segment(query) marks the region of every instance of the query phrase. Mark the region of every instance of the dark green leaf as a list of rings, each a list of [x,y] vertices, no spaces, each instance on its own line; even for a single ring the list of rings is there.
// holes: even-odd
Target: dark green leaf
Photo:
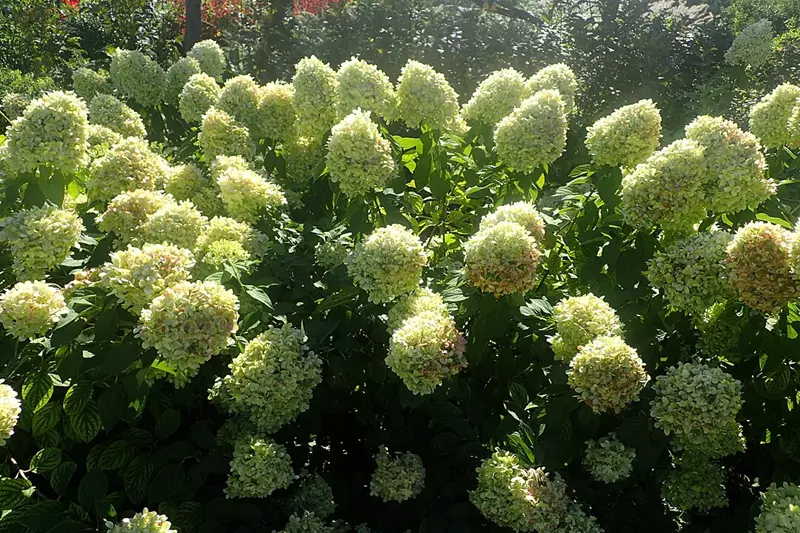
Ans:
[[[91,510],[94,508],[94,501],[105,499],[108,488],[108,478],[106,474],[98,469],[87,473],[82,479],[78,488],[78,500],[80,504],[84,509]]]
[[[90,442],[97,434],[100,430],[102,425],[97,405],[93,402],[89,402],[79,411],[68,417],[72,430],[77,438],[84,442]]]
[[[155,432],[156,438],[163,439],[167,438],[176,432],[180,426],[181,421],[180,412],[173,409],[171,409],[164,412],[158,419],[156,425]]]
[[[48,403],[42,407],[34,414],[32,422],[32,429],[34,436],[38,437],[55,428],[59,423],[61,419],[61,407],[56,403]]]
[[[25,381],[22,388],[22,397],[26,406],[34,413],[47,404],[53,393],[53,380],[49,373],[45,372],[38,372],[30,375]]]
[[[14,509],[22,504],[33,495],[34,491],[33,485],[27,480],[23,479],[18,479],[0,478],[0,509],[7,510]]]
[[[148,483],[153,472],[153,464],[151,460],[145,456],[135,456],[128,464],[123,475],[123,480],[126,493],[133,503],[137,503],[143,500],[146,494]]]
[[[48,448],[45,448],[36,453],[31,459],[30,464],[31,471],[38,473],[43,473],[52,471],[61,463],[61,451],[59,448],[52,447]]]
[[[63,494],[67,487],[72,477],[75,473],[77,469],[77,464],[73,462],[69,461],[60,464],[52,473],[50,480],[52,488],[59,494]]]
[[[133,449],[131,445],[125,441],[114,441],[103,450],[100,456],[98,465],[103,470],[117,470],[125,466],[131,458],[133,454]]]

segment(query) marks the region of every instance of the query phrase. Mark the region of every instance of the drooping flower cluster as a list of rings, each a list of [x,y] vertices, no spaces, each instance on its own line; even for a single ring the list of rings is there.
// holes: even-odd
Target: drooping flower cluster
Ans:
[[[162,359],[176,370],[176,374],[168,377],[179,386],[195,375],[201,364],[220,352],[232,343],[231,335],[237,331],[238,301],[233,292],[214,282],[189,282],[179,283],[164,290],[140,316],[140,324],[137,330],[144,348],[155,348]]]
[[[429,66],[413,60],[409,60],[402,70],[397,87],[398,107],[401,118],[410,128],[419,128],[424,125],[428,125],[432,129],[445,131],[453,128],[459,116],[458,95],[450,85],[443,74],[439,73]]]
[[[257,113],[257,132],[259,136],[276,141],[287,142],[295,138],[296,132],[296,118],[293,101],[294,97],[294,90],[292,85],[281,82],[272,82],[267,84],[260,89]]]
[[[389,142],[381,136],[377,125],[371,120],[369,112],[356,110],[333,127],[327,145],[327,164],[331,180],[337,183],[343,192],[350,197],[360,196],[378,188],[382,188],[394,176],[396,169]]]
[[[41,279],[49,271],[70,257],[71,249],[77,246],[81,234],[85,229],[81,219],[72,211],[49,206],[22,210],[6,218],[2,223],[3,228],[0,232],[0,242],[8,247],[12,260],[12,270],[18,280]]]
[[[335,71],[327,64],[319,60],[314,56],[301,59],[296,66],[296,71],[292,81],[294,92],[294,106],[297,117],[298,135],[317,139],[321,138],[333,125],[337,118],[336,104],[337,78]]]
[[[259,116],[258,112],[260,97],[260,87],[250,75],[240,75],[229,79],[225,82],[216,105],[217,109],[225,112],[238,122],[246,127],[251,134],[257,135],[259,126]]]
[[[4,380],[0,379],[0,446],[4,446],[8,438],[12,436],[21,411],[21,403],[17,396],[16,391],[10,386],[4,383]]]
[[[530,94],[535,94],[540,91],[545,90],[554,90],[558,91],[564,104],[566,113],[571,114],[575,109],[575,98],[578,86],[574,72],[566,64],[561,63],[550,65],[542,69],[529,79],[527,83],[527,88]]]
[[[388,302],[418,287],[423,267],[427,264],[427,257],[420,241],[412,232],[396,223],[376,230],[359,243],[348,261],[348,272],[355,284],[368,292],[370,302]]]
[[[46,94],[30,103],[22,115],[13,121],[7,130],[6,155],[9,167],[20,172],[30,172],[41,166],[49,166],[65,174],[72,173],[85,164],[86,160],[88,129],[87,109],[84,102],[71,92],[53,91]]]
[[[89,105],[89,113],[90,121],[95,124],[104,126],[119,134],[124,137],[139,137],[144,138],[147,132],[144,124],[139,114],[113,96],[106,94],[101,94],[92,99]]]
[[[447,307],[440,295],[425,287],[418,289],[411,293],[400,298],[396,304],[389,310],[387,324],[388,330],[391,333],[398,329],[405,320],[413,316],[428,312],[434,313],[446,318],[450,317]]]
[[[178,533],[177,529],[172,529],[172,525],[167,516],[161,515],[154,511],[150,511],[145,507],[140,513],[136,513],[132,518],[126,518],[117,524],[106,522],[108,533]]]
[[[264,214],[287,203],[283,192],[279,186],[267,180],[255,171],[234,166],[227,166],[221,165],[216,179],[223,205],[230,216],[237,220],[250,223],[254,223]]]
[[[169,166],[165,159],[151,151],[146,141],[142,139],[129,137],[114,145],[108,153],[93,162],[86,184],[87,195],[92,202],[105,203],[121,193],[138,189],[155,190],[165,182],[169,171]]]
[[[526,84],[524,76],[513,68],[507,68],[495,72],[481,82],[469,101],[462,107],[462,115],[467,122],[483,124],[493,126],[519,106],[530,94]]]
[[[28,95],[12,92],[8,92],[0,100],[0,106],[6,118],[12,121],[17,118],[23,115],[25,110],[32,100]]]
[[[794,484],[786,483],[779,487],[774,483],[768,487],[763,496],[764,500],[759,514],[756,518],[756,524],[755,533],[793,533],[800,530],[800,487]]]
[[[534,288],[537,277],[537,269],[542,254],[536,240],[526,228],[514,222],[502,221],[477,232],[464,244],[466,275],[471,284],[484,292],[491,292],[497,297],[507,294],[523,294]]]
[[[626,344],[619,336],[600,336],[580,348],[578,354],[572,359],[568,373],[568,381],[570,385],[595,413],[610,411],[619,412],[632,402],[638,399],[639,392],[643,389],[649,378],[645,370],[645,366],[635,349]]]
[[[653,387],[656,395],[651,404],[651,414],[657,427],[661,428],[665,433],[674,435],[673,439],[678,448],[686,450],[695,455],[701,455],[714,458],[732,454],[743,449],[744,443],[739,435],[740,429],[734,418],[742,406],[741,383],[720,369],[697,363],[682,363],[669,369],[665,375],[657,377]]]
[[[287,507],[289,512],[293,514],[300,514],[306,511],[310,512],[321,519],[326,519],[335,512],[336,506],[331,488],[322,476],[318,474],[312,474],[301,479],[296,488],[293,489],[293,493]]]
[[[800,87],[787,83],[777,87],[769,94],[765,96],[750,109],[749,124],[750,130],[761,142],[766,148],[775,148],[785,145],[791,141],[791,134],[787,126],[800,94]]]
[[[723,231],[712,231],[697,234],[675,242],[656,254],[648,263],[648,269],[645,274],[652,286],[660,291],[670,306],[694,315],[701,315],[707,308],[715,303],[724,301],[733,295],[723,263],[726,256],[726,249],[733,238],[731,234]]]
[[[208,222],[208,218],[201,214],[189,200],[181,202],[167,202],[157,211],[147,216],[146,220],[139,228],[138,240],[142,242],[161,242],[170,243],[182,248],[190,250],[194,248],[201,233]]]
[[[284,447],[269,439],[263,439],[243,435],[238,437],[234,447],[233,458],[230,464],[231,469],[225,491],[227,498],[264,498],[276,490],[288,487],[294,479],[291,460]]]
[[[119,246],[131,243],[137,236],[139,226],[147,220],[148,216],[156,212],[173,199],[159,191],[153,191],[142,189],[137,189],[129,192],[124,192],[114,197],[108,204],[106,211],[96,218],[99,230],[116,234],[115,242]]]
[[[661,129],[661,114],[651,99],[647,99],[619,108],[609,115],[600,119],[587,129],[586,145],[595,162],[601,165],[622,166],[630,169],[650,157],[658,147]]]
[[[742,302],[752,308],[768,314],[777,311],[798,294],[800,286],[793,275],[790,257],[791,233],[778,225],[764,222],[751,222],[740,228],[727,248],[725,262],[728,270],[730,282]]]
[[[145,107],[154,107],[159,105],[163,99],[167,78],[165,72],[158,63],[138,51],[119,49],[113,54],[109,70],[111,79],[117,90],[131,100]]]
[[[64,298],[58,290],[42,281],[24,281],[16,284],[0,296],[0,322],[8,333],[19,340],[25,340],[41,336],[48,332],[68,311]]]
[[[745,66],[749,66],[756,68],[764,64],[770,57],[772,50],[772,43],[773,35],[771,22],[766,18],[745,27],[735,39],[730,47],[725,54],[725,59],[729,64]]]
[[[545,236],[545,223],[534,204],[527,202],[521,201],[514,203],[500,206],[493,212],[488,214],[482,218],[480,225],[480,230],[495,226],[498,222],[507,221],[517,223],[526,229],[535,239],[539,244],[543,244]]]
[[[563,100],[556,90],[543,90],[526,99],[514,111],[499,122],[495,131],[496,152],[510,167],[523,172],[531,172],[541,165],[549,165],[559,158],[565,147],[568,124]]]
[[[246,417],[258,431],[268,434],[273,433],[308,409],[314,389],[321,381],[321,360],[303,344],[306,340],[303,332],[288,325],[278,329],[272,328],[250,341],[242,353],[229,364],[230,373],[216,382],[211,395],[221,403],[226,410],[233,414]]]
[[[457,329],[452,317],[439,311],[424,311],[403,320],[399,328],[394,331],[390,340],[389,353],[385,360],[387,365],[400,377],[411,392],[415,394],[430,394],[447,378],[454,375],[467,366],[464,352],[466,344],[464,338]]]
[[[597,441],[593,440],[588,441],[583,461],[585,467],[595,480],[607,483],[613,483],[629,477],[633,469],[633,462],[636,456],[635,448],[625,446],[613,432]]]
[[[397,105],[398,107],[397,95],[392,84],[387,75],[373,65],[359,59],[353,58],[351,60],[343,62],[337,73],[338,82],[337,91],[337,111],[340,118],[348,116],[353,110],[360,109],[373,113],[389,121],[396,119],[398,114]]]
[[[113,253],[109,261],[102,270],[101,279],[121,302],[123,307],[137,315],[168,287],[190,279],[190,273],[194,263],[194,258],[189,250],[166,244],[145,244],[142,248],[128,247],[127,249]]]
[[[670,505],[682,510],[697,509],[702,512],[729,505],[725,487],[726,477],[723,467],[708,460],[691,456],[685,456],[674,469],[670,471],[662,489],[663,496]]]
[[[420,494],[424,487],[425,477],[425,470],[421,459],[418,455],[408,452],[391,454],[386,446],[381,445],[375,459],[377,466],[370,483],[370,494],[380,498],[386,502],[392,501],[401,502],[415,497]]]
[[[84,66],[73,71],[72,76],[72,83],[73,91],[80,97],[86,101],[90,101],[96,96],[100,94],[111,94],[113,89],[108,74],[104,71],[95,71]]]
[[[239,123],[229,114],[212,106],[203,116],[198,141],[201,149],[207,161],[213,161],[217,156],[224,155],[230,156],[239,155],[250,159],[255,153],[255,148],[250,138],[249,130],[243,125]]]
[[[590,293],[586,295],[567,298],[558,303],[554,308],[554,317],[557,334],[549,339],[557,360],[571,361],[581,348],[599,336],[620,336],[622,332],[621,322],[615,310],[601,298]]]
[[[187,54],[187,56],[196,60],[205,74],[215,79],[221,79],[226,66],[226,62],[224,53],[221,47],[214,41],[209,39],[200,41],[196,43]]]
[[[192,123],[198,123],[202,121],[204,115],[213,107],[217,104],[221,91],[221,89],[213,77],[206,74],[196,74],[191,76],[181,90],[178,98],[181,117],[186,121]]]
[[[184,57],[175,62],[167,69],[166,76],[166,82],[164,92],[164,100],[169,104],[174,105],[178,104],[180,95],[185,85],[192,76],[197,74],[201,74],[202,72],[199,62],[191,57]]]

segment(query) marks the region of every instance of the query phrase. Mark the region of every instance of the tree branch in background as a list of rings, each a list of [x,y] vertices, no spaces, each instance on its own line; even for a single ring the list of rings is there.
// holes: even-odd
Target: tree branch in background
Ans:
[[[186,0],[186,9],[185,38],[184,42],[186,51],[190,50],[195,43],[201,40],[202,24],[202,11],[201,0]]]

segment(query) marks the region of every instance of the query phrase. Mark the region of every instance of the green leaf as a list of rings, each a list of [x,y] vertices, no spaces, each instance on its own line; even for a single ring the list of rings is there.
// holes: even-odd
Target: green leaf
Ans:
[[[356,299],[359,293],[358,289],[351,285],[343,288],[339,291],[328,296],[320,302],[316,310],[319,313],[328,310]]]
[[[64,188],[65,190],[64,176],[57,169],[51,176],[43,172],[39,177],[39,189],[46,200],[60,207],[64,200]]]
[[[138,346],[132,343],[125,343],[112,346],[104,355],[101,363],[98,368],[101,373],[112,375],[118,374],[129,368],[140,356],[140,350]]]
[[[50,482],[53,489],[59,494],[63,494],[76,471],[78,467],[76,463],[70,461],[59,464],[53,471],[50,478]]]
[[[80,381],[71,386],[66,393],[63,404],[65,413],[69,416],[73,416],[83,410],[92,398],[92,382]]]
[[[32,432],[35,437],[39,437],[58,426],[61,419],[61,406],[56,403],[47,403],[34,414],[32,422]]]
[[[166,500],[182,488],[185,478],[185,474],[181,465],[177,464],[173,464],[159,471],[149,484],[147,492],[149,501],[159,502]]]
[[[767,222],[781,226],[790,230],[794,230],[794,226],[790,222],[779,217],[775,217],[768,215],[765,213],[759,213],[755,215],[757,220],[758,220]]]
[[[132,456],[134,451],[131,445],[125,441],[115,441],[108,445],[101,453],[99,461],[99,467],[103,470],[117,470],[125,466]]]
[[[94,402],[90,402],[85,405],[83,409],[68,417],[72,430],[77,438],[84,442],[90,442],[97,434],[101,430],[102,423],[97,406]]]
[[[28,480],[22,479],[1,478],[0,481],[0,509],[5,510],[15,509],[22,504],[34,494],[34,487]]]
[[[98,407],[99,413],[103,426],[107,433],[111,431],[121,417],[125,408],[126,394],[120,385],[114,385],[102,393],[98,400]]]
[[[249,285],[245,285],[244,287],[247,294],[252,298],[263,305],[269,310],[273,310],[273,304],[270,298],[262,288],[255,286]]]
[[[618,168],[613,168],[608,171],[603,173],[600,177],[597,184],[597,189],[600,197],[609,208],[613,208],[621,200],[617,193],[620,188],[622,181],[622,174]]]
[[[552,306],[545,297],[534,299],[529,301],[523,306],[518,309],[523,316],[530,317],[543,317],[550,316],[553,310]]]
[[[102,471],[96,470],[87,473],[82,479],[78,488],[78,501],[83,508],[91,511],[94,507],[94,501],[105,499],[108,488],[108,476]]]
[[[26,406],[35,413],[47,403],[51,397],[54,389],[52,376],[45,372],[41,372],[30,375],[25,381],[22,388],[22,397]]]
[[[181,418],[180,414],[177,410],[171,409],[165,412],[160,416],[159,416],[156,424],[155,433],[156,437],[160,439],[166,439],[177,431],[180,426]]]
[[[153,471],[153,464],[151,460],[145,456],[136,456],[128,464],[123,475],[123,480],[126,493],[132,502],[137,503],[143,500],[146,494],[147,486]]]
[[[429,186],[433,197],[439,200],[445,199],[451,188],[451,184],[445,172],[437,167],[435,171],[431,173]]]
[[[61,502],[50,500],[45,501],[26,507],[21,513],[18,519],[19,523],[33,531],[42,532],[57,531],[59,532],[64,531],[60,527],[64,520],[67,519],[67,506]]]
[[[51,447],[40,450],[32,457],[30,463],[30,470],[36,473],[43,473],[52,471],[61,463],[61,452],[60,448]]]

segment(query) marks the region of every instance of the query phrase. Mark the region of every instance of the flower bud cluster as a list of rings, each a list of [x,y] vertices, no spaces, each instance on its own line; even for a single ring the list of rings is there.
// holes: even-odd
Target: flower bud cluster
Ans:
[[[377,466],[370,483],[370,494],[380,498],[386,502],[392,501],[401,502],[415,497],[421,493],[425,482],[425,470],[420,457],[410,452],[401,453],[397,451],[393,456],[386,446],[381,445],[378,452],[375,456]]]

